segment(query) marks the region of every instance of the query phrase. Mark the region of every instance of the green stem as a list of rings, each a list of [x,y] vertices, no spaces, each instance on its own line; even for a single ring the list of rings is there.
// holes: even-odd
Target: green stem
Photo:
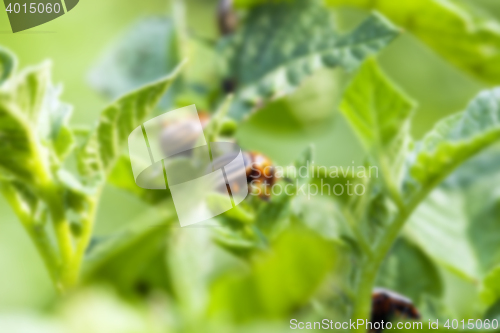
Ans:
[[[80,237],[77,243],[77,246],[71,269],[76,275],[78,277],[85,254],[85,252],[90,242],[93,230],[98,199],[96,199],[100,196],[98,193],[97,198],[89,199],[88,204],[88,208],[86,217],[82,221],[82,229]]]
[[[376,245],[374,249],[374,258],[366,260],[365,264],[361,266],[356,296],[354,300],[353,310],[351,320],[356,321],[357,319],[370,320],[371,308],[371,295],[377,274],[387,254],[391,248],[405,223],[422,200],[426,197],[430,190],[430,188],[419,193],[412,199],[407,208],[401,207],[400,211]],[[360,327],[356,332],[366,332],[365,327]]]
[[[366,263],[362,267],[360,272],[358,284],[354,300],[354,305],[352,314],[351,319],[354,322],[360,319],[364,320],[365,322],[370,320],[371,314],[371,295],[375,281],[379,266],[374,260]],[[357,332],[366,332],[365,326],[361,326],[353,331]]]
[[[59,249],[64,266],[70,262],[73,258],[74,250],[70,226],[66,217],[65,210],[62,200],[62,196],[58,187],[55,184],[51,183],[45,187],[44,195],[46,203],[47,203],[52,220],[56,236]]]
[[[34,213],[25,206],[14,189],[7,183],[2,183],[0,186],[2,192],[22,224],[24,228],[30,237],[39,253],[40,254],[54,284],[57,285],[58,281],[58,277],[57,272],[59,271],[60,261],[54,248],[44,228],[43,224],[37,224],[33,217]]]

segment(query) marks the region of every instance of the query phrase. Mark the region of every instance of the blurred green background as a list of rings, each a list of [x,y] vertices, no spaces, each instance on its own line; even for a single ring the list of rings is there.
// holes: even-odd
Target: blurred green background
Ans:
[[[169,12],[170,2],[159,0],[127,1],[118,0],[82,0],[74,10],[58,19],[27,31],[11,34],[6,12],[0,12],[0,44],[12,50],[19,58],[21,67],[37,64],[47,59],[52,61],[54,82],[64,84],[64,92],[61,99],[74,106],[73,124],[93,124],[101,110],[109,101],[92,89],[88,83],[89,72],[105,51],[137,20],[153,15],[163,15]],[[237,138],[244,148],[262,151],[279,164],[289,164],[309,143],[316,143],[318,163],[327,165],[346,164],[353,160],[360,164],[361,155],[359,144],[343,119],[337,115],[336,104],[349,75],[339,70],[323,69],[307,79],[290,99],[288,106],[269,114],[258,113],[238,129]],[[382,52],[379,59],[384,71],[418,103],[411,132],[417,140],[438,120],[444,116],[463,109],[471,98],[487,86],[455,68],[410,34],[405,33]],[[57,324],[42,318],[41,314],[54,310],[56,296],[47,274],[34,248],[11,210],[2,198],[0,205],[0,326],[2,332],[29,332],[32,324],[38,327],[38,332],[58,332]],[[102,312],[112,327],[141,328],[154,304],[146,306],[123,303],[110,289],[97,287],[84,292],[57,311],[76,327],[90,325],[77,332],[107,332],[104,327],[93,327]],[[107,234],[143,215],[146,206],[134,197],[108,185],[99,208],[95,234]],[[216,1],[210,0],[186,1],[188,25],[192,32],[206,38],[216,38]],[[363,14],[352,10],[343,10],[338,23],[344,30],[354,26],[363,18]],[[493,0],[474,0],[492,15],[500,18],[500,2]],[[282,122],[272,121],[286,116],[291,120]],[[165,315],[164,321],[171,320]]]

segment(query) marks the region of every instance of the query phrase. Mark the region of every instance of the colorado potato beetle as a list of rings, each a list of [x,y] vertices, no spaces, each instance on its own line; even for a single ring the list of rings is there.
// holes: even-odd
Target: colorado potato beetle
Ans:
[[[372,295],[372,302],[371,323],[373,324],[377,322],[381,323],[383,321],[386,323],[395,320],[419,320],[421,317],[418,311],[411,300],[395,292],[382,288],[374,288]],[[381,332],[381,330],[372,329],[371,332]]]

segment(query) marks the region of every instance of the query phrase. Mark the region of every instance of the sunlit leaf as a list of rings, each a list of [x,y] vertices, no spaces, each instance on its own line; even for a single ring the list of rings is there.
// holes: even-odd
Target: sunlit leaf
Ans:
[[[378,162],[384,167],[390,167],[391,177],[398,178],[408,150],[409,139],[409,121],[414,105],[411,100],[388,80],[377,66],[376,62],[370,59],[363,65],[345,93],[341,103],[340,108],[357,134],[368,153],[373,155]]]
[[[466,8],[460,1],[444,0],[409,0],[396,4],[391,0],[381,0],[377,1],[365,0],[327,0],[327,3],[334,6],[345,5],[380,11],[392,21],[410,31],[446,59],[460,68],[486,81],[496,83],[500,81],[500,68],[498,64],[500,60],[500,25],[492,19],[479,14],[470,7]]]
[[[426,191],[437,185],[459,165],[486,148],[488,148],[500,138],[500,88],[481,92],[468,106],[464,112],[450,116],[441,121],[417,144],[409,163],[409,174],[414,181],[406,183],[409,188],[417,187]]]
[[[306,304],[312,295],[316,292],[323,281],[327,273],[333,266],[335,262],[334,244],[325,240],[313,232],[302,230],[288,230],[275,241],[270,251],[261,254],[252,261],[250,273],[240,270],[231,272],[220,278],[215,284],[213,288],[210,306],[211,315],[227,315],[232,321],[240,322],[253,318],[285,318],[298,308]],[[241,303],[241,297],[245,298],[246,302]]]
[[[103,180],[105,175],[109,173],[116,162],[122,154],[123,150],[126,146],[128,136],[134,129],[145,121],[147,116],[151,113],[180,70],[180,65],[168,76],[156,82],[147,85],[139,89],[120,98],[102,111],[97,127],[88,139],[88,141],[79,149],[78,156],[80,172],[89,179],[98,179]]]
[[[469,279],[474,279],[479,278],[480,272],[475,251],[470,241],[468,234],[469,222],[465,207],[464,199],[461,193],[439,190],[434,191],[421,205],[416,211],[405,228],[405,236],[420,247],[426,254],[437,262],[460,274]]]

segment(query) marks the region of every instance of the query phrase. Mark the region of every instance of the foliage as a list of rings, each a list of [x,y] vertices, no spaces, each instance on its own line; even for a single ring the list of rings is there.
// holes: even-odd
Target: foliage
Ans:
[[[499,71],[498,60],[500,56],[500,25],[492,18],[462,1],[446,0],[412,0],[396,5],[390,0],[377,1],[361,0],[350,1],[344,0],[327,0],[328,4],[334,6],[346,5],[371,10],[377,10],[385,15],[396,24],[405,28],[423,41],[451,63],[479,78],[491,83],[498,83]]]
[[[161,323],[171,331],[194,332],[258,330],[295,317],[307,322],[327,318],[340,321],[370,318],[372,288],[382,286],[411,297],[424,319],[495,318],[500,315],[498,192],[491,184],[500,179],[497,166],[500,161],[500,88],[483,89],[462,111],[441,120],[420,140],[413,140],[411,129],[418,104],[383,72],[375,57],[405,28],[427,43],[449,62],[486,81],[495,82],[500,78],[496,67],[498,35],[497,26],[457,0],[408,1],[395,5],[386,1],[280,1],[249,1],[236,1],[240,22],[235,32],[210,42],[186,30],[182,6],[177,1],[175,15],[145,19],[137,23],[91,72],[91,83],[96,90],[116,100],[103,109],[93,129],[70,126],[71,107],[58,99],[62,88],[51,83],[49,63],[18,72],[15,56],[0,48],[0,188],[39,252],[57,289],[64,292],[83,286],[112,285],[118,298],[168,313],[171,317]],[[306,141],[309,130],[290,111],[303,86],[314,88],[319,76],[334,71],[348,73],[336,84],[341,101],[329,108],[336,123],[349,125],[362,150],[363,167],[376,167],[376,176],[365,177],[353,172],[333,174],[314,163],[318,158],[314,147],[296,149],[291,169],[308,171],[306,175],[286,171],[274,185],[288,190],[266,196],[250,196],[238,206],[206,222],[201,228],[177,228],[175,208],[168,191],[145,190],[136,186],[125,149],[128,134],[154,113],[196,103],[212,115],[204,131],[208,141],[237,140],[239,130],[258,118],[280,138],[283,128]],[[98,205],[107,184],[141,202],[141,216],[108,236],[92,235]],[[372,14],[350,33],[340,33],[329,7],[347,4],[380,11]],[[363,186],[363,194],[306,194],[301,191],[322,188],[326,184],[333,188],[339,185]],[[192,56],[181,75],[179,63],[186,53]],[[221,88],[224,79],[234,82],[231,93]],[[196,56],[195,48],[204,48],[212,57]],[[192,68],[211,67],[195,75]],[[218,196],[212,196],[209,205],[218,205]],[[335,146],[347,145],[343,136]],[[216,69],[214,58],[223,65]]]
[[[75,133],[68,126],[68,118],[72,109],[58,100],[59,90],[51,84],[49,63],[29,68],[3,82],[1,87],[0,104],[2,123],[0,131],[4,143],[1,149],[0,167],[2,171],[1,183],[2,191],[40,251],[57,288],[63,291],[75,284],[82,259],[91,236],[96,202],[107,173],[123,150],[129,130],[140,124],[165,92],[175,75],[163,79],[122,97],[103,111],[102,117],[95,130],[86,135],[82,144],[77,147],[75,143]],[[71,172],[64,164],[72,151],[80,167],[79,172]],[[49,220],[53,225],[57,241],[57,249],[52,243],[48,235]],[[13,58],[4,57],[4,69],[16,62]]]

